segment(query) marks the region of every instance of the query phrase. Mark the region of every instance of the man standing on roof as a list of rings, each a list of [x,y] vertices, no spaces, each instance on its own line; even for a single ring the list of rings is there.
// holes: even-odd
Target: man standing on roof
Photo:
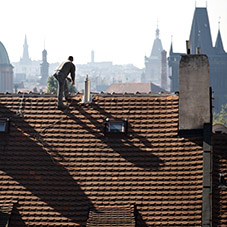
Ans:
[[[75,72],[76,68],[74,64],[72,63],[74,59],[73,58],[72,56],[69,56],[67,61],[64,62],[57,67],[56,72],[52,75],[57,79],[58,83],[58,108],[63,109],[67,108],[67,106],[63,104],[63,92],[66,100],[67,102],[69,98],[69,93],[66,78],[70,83],[71,81],[73,86],[75,83]],[[71,78],[71,80],[68,76],[70,72]]]

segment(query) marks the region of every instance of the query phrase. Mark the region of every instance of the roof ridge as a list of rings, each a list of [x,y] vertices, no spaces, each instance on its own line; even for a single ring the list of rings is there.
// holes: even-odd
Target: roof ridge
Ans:
[[[160,97],[173,96],[178,96],[174,93],[168,92],[160,92],[154,93],[156,92],[142,93],[138,92],[134,93],[126,93],[128,92],[122,93],[114,93],[116,92],[110,93],[99,92],[101,93],[94,92],[91,92],[91,95],[96,96],[108,96],[117,97],[121,96],[134,97],[145,97],[149,96],[154,97],[162,96]],[[19,97],[23,96],[28,97],[56,97],[56,93],[32,93],[34,92],[26,93],[21,92],[17,93],[10,93],[6,92],[8,93],[0,93],[0,97]],[[77,93],[73,95],[72,96],[72,97],[76,97],[81,96],[85,93]]]

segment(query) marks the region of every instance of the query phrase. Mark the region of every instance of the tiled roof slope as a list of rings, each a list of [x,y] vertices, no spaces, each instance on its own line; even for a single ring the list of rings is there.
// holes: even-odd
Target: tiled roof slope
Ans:
[[[98,227],[96,226],[103,227],[135,227],[135,223],[134,210],[132,207],[128,206],[110,206],[108,207],[99,207],[90,211],[89,214],[89,218],[86,226],[89,227]]]
[[[68,110],[62,111],[57,109],[57,97],[45,95],[0,95],[0,117],[10,117],[10,131],[9,135],[0,139],[0,202],[6,204],[15,203],[9,226],[85,226],[89,215],[89,211],[100,207],[121,206],[136,206],[135,219],[137,226],[201,226],[203,158],[202,137],[178,138],[178,96],[170,94],[157,96],[147,95],[109,95],[101,94],[93,97],[92,104],[80,104],[81,95],[74,96]],[[111,118],[128,118],[128,133],[126,137],[104,137],[104,125],[106,117]]]
[[[222,227],[227,226],[227,185],[220,185],[219,180],[219,175],[220,173],[224,174],[226,181],[227,173],[227,134],[214,134],[212,138],[213,150],[213,167],[214,171],[213,176],[213,226],[216,227]]]

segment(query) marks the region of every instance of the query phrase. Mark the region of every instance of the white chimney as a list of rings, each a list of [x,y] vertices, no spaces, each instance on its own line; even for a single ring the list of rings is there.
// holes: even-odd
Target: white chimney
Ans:
[[[209,65],[208,56],[200,54],[194,55],[196,54],[191,55],[189,54],[187,55],[182,55],[180,62],[179,69],[179,130],[203,129],[205,123],[210,123],[211,112],[210,99],[209,74]]]
[[[90,92],[91,94],[90,89],[90,81],[88,77],[88,74],[86,77],[85,84],[85,88],[84,92],[83,103],[90,103],[91,101],[91,96]]]

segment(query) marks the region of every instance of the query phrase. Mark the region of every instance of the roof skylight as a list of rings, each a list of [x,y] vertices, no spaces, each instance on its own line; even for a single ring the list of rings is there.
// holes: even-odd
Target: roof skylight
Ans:
[[[1,134],[4,133],[2,134],[8,133],[9,129],[9,118],[0,118],[0,132]]]
[[[128,121],[125,117],[125,119],[112,119],[106,118],[105,129],[105,135],[109,134],[113,135],[117,135],[118,134],[120,135],[125,134],[126,136],[128,129]]]

